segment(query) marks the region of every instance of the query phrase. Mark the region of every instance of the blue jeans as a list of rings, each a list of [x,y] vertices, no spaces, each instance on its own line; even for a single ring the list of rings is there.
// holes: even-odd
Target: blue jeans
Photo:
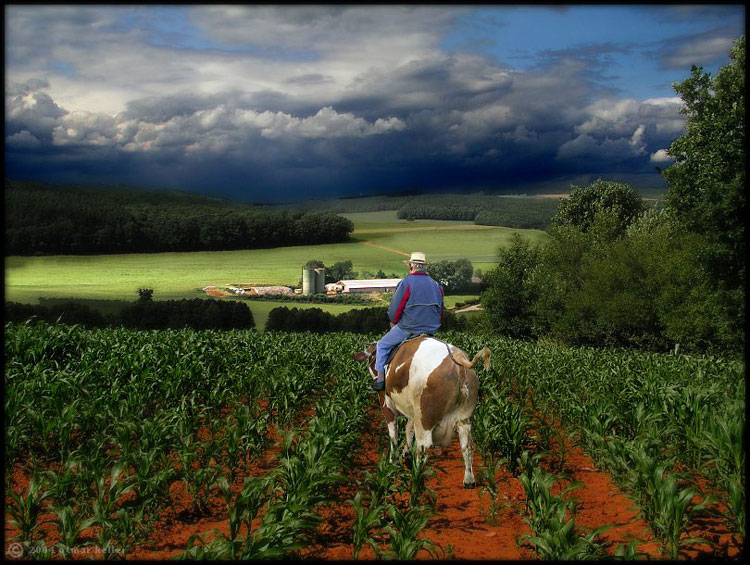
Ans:
[[[385,363],[388,356],[391,350],[403,341],[411,336],[412,334],[402,329],[397,324],[377,342],[376,351],[375,371],[384,371]]]

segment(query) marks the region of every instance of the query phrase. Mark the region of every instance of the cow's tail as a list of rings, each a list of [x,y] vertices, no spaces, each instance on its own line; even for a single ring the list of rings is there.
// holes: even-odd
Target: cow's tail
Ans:
[[[490,370],[490,360],[491,352],[489,348],[486,346],[478,352],[471,361],[468,358],[461,350],[454,350],[452,356],[455,362],[465,367],[470,369],[474,367],[481,357],[482,360],[483,358],[485,370]]]

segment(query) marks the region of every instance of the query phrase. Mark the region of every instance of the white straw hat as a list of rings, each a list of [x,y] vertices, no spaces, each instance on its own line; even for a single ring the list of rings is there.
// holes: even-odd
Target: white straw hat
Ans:
[[[426,264],[426,258],[424,253],[420,252],[412,252],[410,259],[407,261],[403,261],[406,263],[413,263]]]

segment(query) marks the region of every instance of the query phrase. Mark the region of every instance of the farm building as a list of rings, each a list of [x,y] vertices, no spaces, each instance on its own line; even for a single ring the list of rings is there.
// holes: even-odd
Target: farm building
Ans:
[[[403,279],[372,279],[370,280],[343,280],[336,283],[332,283],[325,285],[327,294],[335,294],[385,292],[394,292],[398,284]]]

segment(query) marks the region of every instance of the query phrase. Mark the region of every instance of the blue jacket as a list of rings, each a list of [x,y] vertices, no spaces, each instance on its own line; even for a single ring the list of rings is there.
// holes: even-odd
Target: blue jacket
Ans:
[[[388,310],[390,320],[404,330],[414,334],[425,333],[433,334],[439,329],[443,316],[443,288],[425,273],[419,272],[410,275],[400,281],[396,289]]]

